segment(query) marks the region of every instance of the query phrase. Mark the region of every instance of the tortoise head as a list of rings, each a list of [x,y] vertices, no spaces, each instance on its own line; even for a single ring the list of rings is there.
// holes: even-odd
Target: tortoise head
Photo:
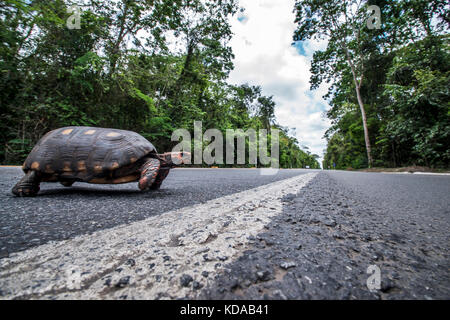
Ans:
[[[168,166],[173,167],[180,166],[184,164],[190,164],[191,162],[191,153],[189,152],[167,152],[162,154],[158,154],[159,158],[165,162]]]

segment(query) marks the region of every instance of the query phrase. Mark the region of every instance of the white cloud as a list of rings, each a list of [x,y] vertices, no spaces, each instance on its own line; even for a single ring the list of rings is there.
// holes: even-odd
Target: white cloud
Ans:
[[[235,57],[235,69],[231,72],[229,82],[235,84],[248,83],[252,85],[261,85],[264,95],[273,95],[277,104],[276,117],[279,124],[296,129],[296,135],[301,145],[309,146],[311,152],[320,155],[320,162],[327,142],[322,137],[329,124],[329,120],[323,119],[322,114],[325,109],[326,103],[321,97],[328,89],[324,86],[313,92],[309,91],[310,67],[310,61],[313,51],[325,47],[326,42],[314,42],[310,41],[303,43],[304,55],[300,55],[295,47],[291,45],[293,33],[295,29],[293,8],[295,0],[265,0],[261,1],[249,0],[241,0],[240,5],[246,10],[239,15],[239,19],[235,16],[231,22],[234,35],[231,44]]]

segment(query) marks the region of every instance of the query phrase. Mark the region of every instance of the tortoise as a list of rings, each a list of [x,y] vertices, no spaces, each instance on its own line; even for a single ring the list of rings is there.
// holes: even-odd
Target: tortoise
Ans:
[[[75,126],[71,126],[53,130],[44,135],[33,148],[24,163],[22,168],[26,175],[12,188],[12,193],[17,196],[35,196],[39,191],[39,182],[59,182],[64,186],[69,187],[76,181],[98,184],[117,184],[138,181],[139,190],[159,189],[163,181],[167,176],[171,168],[186,163],[190,162],[190,152],[167,152],[159,155],[154,145],[142,136],[132,131],[106,128]]]

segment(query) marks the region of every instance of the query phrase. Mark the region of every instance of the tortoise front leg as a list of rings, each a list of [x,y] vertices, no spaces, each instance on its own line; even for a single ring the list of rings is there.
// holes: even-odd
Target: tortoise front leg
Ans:
[[[149,187],[153,190],[158,190],[160,187],[163,181],[167,176],[170,170],[170,167],[161,167],[157,176],[154,183]]]
[[[13,187],[12,192],[14,195],[23,197],[28,196],[34,196],[39,192],[40,188],[39,189],[40,180],[41,180],[39,176],[35,171],[31,170],[25,174],[25,176]]]
[[[148,190],[152,185],[155,181],[159,171],[160,167],[160,161],[154,158],[150,158],[141,168],[141,176],[138,185],[141,191],[142,190]]]

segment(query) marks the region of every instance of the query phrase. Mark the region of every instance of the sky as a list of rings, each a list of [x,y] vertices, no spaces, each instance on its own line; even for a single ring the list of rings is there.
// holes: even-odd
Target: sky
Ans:
[[[326,45],[325,41],[317,42],[313,41],[297,42],[294,46],[292,39],[295,28],[293,8],[295,0],[240,0],[240,6],[245,10],[232,18],[231,24],[234,35],[230,43],[235,57],[234,62],[235,68],[230,74],[229,83],[238,84],[261,85],[263,95],[272,96],[277,105],[275,110],[276,120],[280,125],[295,128],[295,135],[299,141],[300,146],[307,146],[311,152],[320,156],[319,162],[322,162],[324,149],[326,149],[326,140],[322,138],[330,123],[324,114],[328,107],[327,103],[322,97],[328,89],[324,84],[317,90],[311,91],[309,83],[310,75],[310,61],[315,50],[324,49]]]

